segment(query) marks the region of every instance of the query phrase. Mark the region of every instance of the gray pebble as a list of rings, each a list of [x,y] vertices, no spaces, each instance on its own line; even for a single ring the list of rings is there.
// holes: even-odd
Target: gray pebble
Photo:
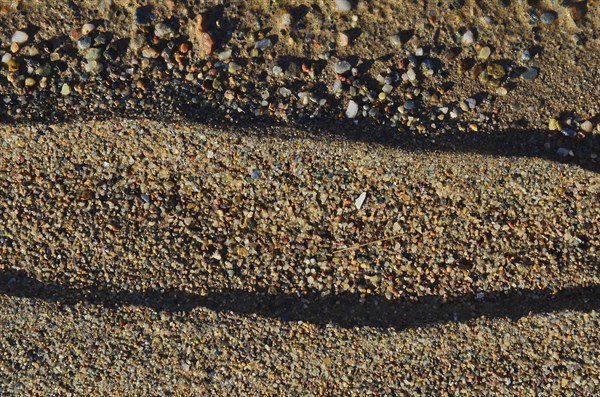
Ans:
[[[542,14],[540,18],[543,23],[547,24],[551,24],[556,20],[557,16],[555,12],[551,11],[547,11],[543,13]]]
[[[78,48],[82,50],[90,48],[92,44],[92,38],[89,36],[82,36],[77,42],[77,44]]]
[[[272,42],[269,38],[265,38],[255,43],[255,48],[261,51],[263,51],[272,46]]]
[[[537,68],[533,67],[531,67],[525,72],[520,76],[525,80],[529,80],[530,81],[535,79],[538,77],[539,71]]]
[[[350,70],[351,68],[351,66],[349,62],[345,61],[340,61],[335,64],[335,72],[338,74],[343,74]]]

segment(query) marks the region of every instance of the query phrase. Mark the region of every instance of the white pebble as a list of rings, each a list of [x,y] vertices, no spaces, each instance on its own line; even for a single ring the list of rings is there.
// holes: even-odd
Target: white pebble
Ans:
[[[81,29],[81,33],[84,35],[89,35],[95,28],[95,26],[94,25],[90,23],[87,23],[83,25]]]
[[[362,192],[360,196],[355,200],[355,205],[358,210],[360,210],[366,198],[367,193],[366,192]]]
[[[28,39],[28,34],[22,31],[16,31],[13,35],[11,39],[11,41],[12,43],[21,44],[25,43]]]
[[[348,0],[336,0],[336,6],[338,11],[343,12],[347,12],[351,10],[352,6],[351,2]]]
[[[593,131],[593,125],[591,121],[588,120],[581,123],[580,127],[583,132],[590,133]]]
[[[469,45],[473,43],[474,41],[474,35],[473,31],[469,30],[468,30],[463,34],[462,39],[462,44],[467,45]]]
[[[346,112],[346,116],[349,118],[355,118],[358,112],[358,104],[355,102],[351,100],[350,100],[347,107]]]
[[[12,54],[11,54],[7,52],[2,57],[2,63],[8,63],[12,58]]]

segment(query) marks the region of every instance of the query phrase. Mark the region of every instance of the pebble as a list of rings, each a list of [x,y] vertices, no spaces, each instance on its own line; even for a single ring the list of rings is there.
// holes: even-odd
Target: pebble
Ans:
[[[575,137],[577,136],[577,132],[573,129],[565,126],[561,128],[561,133],[566,136],[569,137]]]
[[[351,69],[351,64],[347,61],[343,60],[335,63],[334,68],[336,74],[343,74],[347,72]]]
[[[367,194],[366,192],[362,192],[359,196],[355,201],[355,205],[358,210],[360,210],[362,207],[365,201]]]
[[[532,56],[530,51],[528,50],[524,50],[521,54],[521,60],[523,61],[527,61],[531,60]]]
[[[355,101],[351,100],[348,103],[346,111],[346,116],[349,118],[354,118],[357,116],[359,108],[357,103]]]
[[[491,49],[489,46],[485,46],[481,48],[478,54],[479,59],[483,60],[484,61],[488,59],[491,54]]]
[[[476,105],[476,100],[473,98],[468,98],[464,100],[466,101],[465,102],[470,110],[471,110],[475,109]]]
[[[144,58],[148,58],[153,59],[158,58],[160,54],[154,49],[150,47],[145,47],[142,51],[142,55]]]
[[[201,32],[200,35],[200,39],[204,53],[208,55],[211,55],[214,50],[215,43],[211,35],[207,32]]]
[[[346,12],[351,11],[352,7],[352,5],[351,1],[347,0],[335,0],[336,8],[338,11],[342,12]]]
[[[2,57],[1,61],[6,64],[13,59],[12,54],[7,52]]]
[[[496,79],[501,79],[506,75],[506,71],[504,67],[501,64],[497,63],[493,63],[489,65],[488,65],[486,69],[487,72],[491,78]]]
[[[91,48],[86,52],[85,57],[88,62],[95,61],[97,61],[102,55],[102,50],[98,48]]]
[[[269,38],[265,38],[255,43],[255,48],[259,50],[259,51],[263,51],[272,46],[272,42]]]
[[[337,37],[337,42],[340,47],[345,47],[349,45],[349,37],[346,33],[342,32],[338,32]]]
[[[557,150],[557,154],[563,157],[568,157],[566,156],[574,157],[574,152],[570,149],[562,147]]]
[[[30,87],[34,86],[36,83],[35,79],[31,78],[26,78],[25,81],[25,86]]]
[[[593,130],[593,125],[591,121],[587,120],[583,122],[582,122],[580,126],[580,128],[583,132],[587,133],[591,133]]]
[[[29,38],[28,34],[22,31],[16,31],[13,35],[11,39],[12,44],[13,43],[20,44],[24,44]]]
[[[70,94],[71,92],[71,88],[69,84],[65,83],[64,83],[61,88],[61,95],[66,96]]]
[[[561,128],[560,122],[556,119],[554,118],[550,118],[549,121],[548,125],[548,129],[551,131],[559,131]]]
[[[83,36],[77,41],[77,45],[80,50],[83,50],[88,49],[91,47],[92,43],[92,38],[89,36]]]
[[[551,11],[547,11],[543,13],[542,13],[540,18],[542,22],[546,24],[550,24],[554,23],[557,17],[557,15],[555,12]]]
[[[161,22],[162,23],[157,23],[154,28],[154,32],[156,36],[162,39],[170,38],[173,36],[174,32],[172,28],[166,24]]]
[[[470,45],[474,43],[475,39],[475,35],[473,31],[471,30],[467,30],[462,36],[461,41],[463,45]]]
[[[394,46],[398,46],[396,47],[402,46],[403,42],[400,34],[393,34],[395,35],[391,35],[389,39],[391,44]]]
[[[94,31],[95,27],[92,23],[87,23],[83,25],[81,29],[81,34],[84,35],[88,35]]]
[[[538,77],[539,71],[538,69],[534,67],[531,67],[521,75],[521,79],[522,78],[529,81],[534,80]]]

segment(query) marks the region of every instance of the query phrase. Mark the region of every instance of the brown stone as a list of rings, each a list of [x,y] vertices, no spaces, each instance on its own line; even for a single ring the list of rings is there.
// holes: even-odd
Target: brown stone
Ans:
[[[203,31],[200,35],[200,39],[204,52],[208,55],[212,54],[215,45],[214,41],[212,37],[209,33]]]

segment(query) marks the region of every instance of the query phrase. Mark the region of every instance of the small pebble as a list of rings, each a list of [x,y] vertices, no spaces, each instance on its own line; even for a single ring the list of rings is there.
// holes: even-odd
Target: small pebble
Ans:
[[[566,136],[569,137],[575,137],[577,136],[577,132],[571,128],[565,126],[561,128],[561,133]]]
[[[565,157],[569,156],[574,157],[574,153],[572,150],[562,147],[557,150],[557,154],[563,157]]]
[[[272,42],[269,38],[265,38],[255,43],[255,48],[259,50],[259,51],[263,51],[272,46]]]
[[[145,58],[149,58],[153,59],[158,58],[160,54],[154,49],[150,47],[147,47],[142,50],[142,56]]]
[[[352,100],[351,99],[348,103],[348,105],[346,111],[346,116],[349,118],[355,118],[358,113],[358,104]]]
[[[521,75],[521,79],[522,78],[525,80],[530,80],[528,81],[534,80],[538,77],[539,71],[537,68],[533,67],[531,67],[525,72]]]
[[[343,74],[350,70],[351,68],[351,66],[349,62],[347,61],[339,61],[338,63],[337,61],[334,67],[336,75],[337,74]]]
[[[501,79],[506,75],[506,71],[504,67],[501,64],[497,63],[491,63],[486,69],[487,73],[494,79]]]
[[[462,44],[465,45],[471,45],[475,40],[475,36],[473,31],[471,30],[467,30],[463,35],[461,39]]]
[[[360,210],[362,207],[366,198],[367,193],[366,192],[362,192],[359,197],[355,200],[355,205],[358,210]]]
[[[337,44],[341,47],[343,47],[348,46],[349,42],[349,37],[347,34],[342,32],[338,32],[337,37]]]
[[[560,123],[557,119],[553,118],[551,118],[550,120],[549,118],[548,129],[551,131],[557,131],[561,129]]]
[[[92,38],[89,36],[83,36],[77,41],[77,45],[80,50],[84,50],[90,48],[92,44]]]
[[[548,24],[552,24],[556,19],[557,15],[555,12],[551,11],[543,12],[540,18],[543,23]]]
[[[336,8],[338,11],[343,12],[347,12],[351,10],[352,9],[352,5],[350,1],[348,0],[335,0]]]
[[[28,34],[22,31],[16,31],[13,35],[10,42],[18,44],[23,44],[27,41],[29,37]]]
[[[87,23],[83,25],[81,29],[81,34],[84,35],[89,35],[95,28],[95,26],[94,25],[90,23]]]
[[[66,83],[64,83],[61,88],[61,95],[66,96],[70,94],[71,92],[71,87]]]
[[[593,125],[591,121],[587,120],[582,123],[581,122],[580,128],[583,132],[587,133],[591,133],[593,130]]]
[[[489,46],[485,46],[479,51],[478,55],[479,59],[484,60],[484,61],[488,59],[491,54],[491,49]]]
[[[169,38],[174,34],[173,30],[171,27],[164,23],[157,23],[154,28],[154,32],[156,36],[162,39]]]

